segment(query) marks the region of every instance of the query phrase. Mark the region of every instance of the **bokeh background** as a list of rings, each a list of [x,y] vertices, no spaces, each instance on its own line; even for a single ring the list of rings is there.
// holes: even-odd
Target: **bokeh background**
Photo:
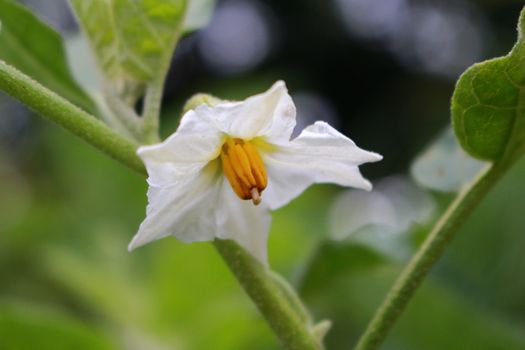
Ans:
[[[298,108],[299,129],[318,119],[329,121],[362,147],[384,154],[384,161],[361,168],[377,187],[372,193],[344,190],[334,186],[316,185],[295,201],[275,213],[269,244],[270,264],[297,288],[316,319],[331,319],[334,324],[326,339],[327,349],[350,349],[400,270],[461,185],[468,181],[482,164],[468,158],[457,147],[449,130],[449,102],[457,76],[472,63],[507,53],[516,38],[515,26],[523,2],[489,0],[479,1],[339,0],[267,1],[237,0],[218,2],[209,26],[186,37],[176,50],[164,99],[163,134],[168,135],[176,128],[182,103],[195,92],[208,92],[223,98],[240,99],[268,88],[276,79],[285,79]],[[126,247],[145,214],[146,181],[54,125],[49,124],[0,93],[0,349],[203,349],[279,349],[278,343],[209,243],[186,245],[168,238],[128,254]],[[501,182],[466,224],[443,259],[419,291],[386,343],[384,349],[525,349],[525,162],[521,162]],[[71,48],[78,39],[78,29],[65,1],[35,1],[22,1],[63,34]],[[78,66],[83,64],[81,50],[71,49],[70,58]]]

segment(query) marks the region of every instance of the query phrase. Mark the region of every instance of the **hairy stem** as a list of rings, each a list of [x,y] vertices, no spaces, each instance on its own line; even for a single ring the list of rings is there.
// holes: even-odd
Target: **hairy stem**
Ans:
[[[147,175],[142,162],[136,154],[136,145],[109,128],[103,123],[40,84],[4,62],[0,60],[0,90],[17,99],[45,118],[58,124],[142,175]],[[295,310],[288,303],[285,297],[269,275],[267,270],[247,252],[232,241],[215,241],[215,246],[237,279],[264,316],[284,346],[291,350],[316,350],[322,348]]]
[[[137,145],[122,137],[99,120],[71,103],[11,66],[0,60],[0,89],[21,102],[45,118],[60,125],[117,160],[125,164],[136,171],[144,173],[144,165],[135,153]]]
[[[225,240],[214,240],[215,246],[252,300],[264,316],[271,327],[278,336],[283,346],[287,349],[305,350],[308,349],[321,349],[322,347],[309,331],[305,323],[290,304],[278,285],[269,276],[269,271],[258,262],[252,256],[233,241]]]
[[[436,224],[416,253],[400,275],[371,320],[355,349],[360,350],[367,350],[378,349],[425,277],[444,252],[451,240],[462,225],[488,192],[505,173],[510,165],[506,163],[496,163],[485,168],[471,185],[458,194],[447,210]]]
[[[159,75],[148,87],[144,99],[144,108],[142,118],[142,124],[143,130],[142,140],[148,144],[157,142],[160,140],[158,132],[160,123],[159,117],[160,113],[165,80],[164,75]]]

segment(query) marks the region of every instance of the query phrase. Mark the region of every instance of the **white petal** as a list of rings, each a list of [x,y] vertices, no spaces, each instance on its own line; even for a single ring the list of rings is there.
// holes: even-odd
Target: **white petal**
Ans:
[[[172,235],[185,242],[204,241],[213,240],[215,229],[215,218],[214,214],[219,188],[217,174],[218,162],[214,162],[203,170],[192,176],[177,182],[173,185],[162,187],[150,186],[148,190],[148,203],[146,219],[141,224],[138,232],[133,239],[129,246],[130,250],[155,240]]]
[[[191,110],[182,117],[180,125],[176,132],[160,144],[140,147],[137,152],[144,162],[149,173],[148,183],[153,186],[166,186],[174,182],[181,177],[187,177],[199,171],[211,160],[218,156],[222,144],[224,140],[224,136],[206,116]]]
[[[230,239],[235,241],[248,251],[262,263],[266,266],[268,265],[267,254],[267,246],[268,234],[271,222],[271,216],[268,208],[262,205],[256,206],[250,201],[242,200],[236,196],[228,182],[224,180],[219,195],[220,201],[217,205],[216,219],[217,229],[217,237],[223,239]]]
[[[370,182],[363,178],[359,171],[358,165],[368,162],[373,162],[383,159],[380,155],[360,149],[354,142],[324,122],[318,122],[305,128],[299,136],[287,144],[280,145],[276,151],[262,153],[269,177],[268,185],[262,195],[263,201],[272,209],[276,209],[286,204],[301,193],[313,183],[334,183],[339,185],[360,188],[367,190],[372,188]]]
[[[206,115],[208,119],[214,121],[215,126],[226,134],[247,140],[261,136],[265,137],[269,142],[274,143],[289,141],[290,137],[295,126],[296,109],[283,81],[278,81],[266,92],[248,98],[242,102],[234,102],[222,103],[213,107],[205,105],[202,105],[196,108],[196,112],[203,115]]]

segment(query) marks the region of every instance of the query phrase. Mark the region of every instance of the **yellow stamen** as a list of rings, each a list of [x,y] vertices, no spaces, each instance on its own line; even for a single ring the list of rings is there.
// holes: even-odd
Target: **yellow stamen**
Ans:
[[[258,188],[262,188],[264,189],[267,185],[267,175],[266,170],[258,152],[256,148],[248,142],[244,143],[243,147],[252,165],[253,176],[254,176]]]
[[[251,144],[240,139],[228,138],[222,147],[220,156],[222,163],[224,174],[228,180],[234,191],[241,199],[246,200],[251,199],[255,206],[261,202],[261,194],[267,185],[267,173],[261,158],[256,148]]]

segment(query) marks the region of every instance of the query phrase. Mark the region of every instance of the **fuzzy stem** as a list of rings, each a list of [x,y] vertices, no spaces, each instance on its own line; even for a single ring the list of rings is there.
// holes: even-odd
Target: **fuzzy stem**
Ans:
[[[163,70],[163,74],[158,76],[148,87],[144,99],[144,108],[142,118],[142,125],[143,131],[142,140],[147,144],[155,143],[159,142],[159,131],[160,121],[159,117],[160,113],[165,79]]]
[[[122,137],[116,132],[109,128],[101,121],[71,103],[11,66],[0,60],[0,89],[21,102],[45,118],[58,124],[97,148],[136,171],[144,173],[144,165],[135,153],[137,145]]]
[[[58,124],[142,175],[147,175],[146,171],[141,160],[136,154],[136,145],[109,128],[99,120],[90,115],[11,66],[0,60],[0,89],[26,105],[45,118]],[[245,250],[233,242],[220,240],[215,242],[216,247],[237,279],[264,316],[286,349],[293,350],[316,350],[322,348],[316,339],[314,335],[310,334],[308,327],[289,304],[284,296],[263,266]]]
[[[214,240],[215,246],[247,293],[263,315],[280,340],[285,349],[304,350],[310,349],[315,350],[322,349],[321,345],[309,331],[306,324],[297,312],[290,304],[278,285],[272,279],[269,275],[269,271],[257,261],[247,252],[234,242],[229,240]]]
[[[378,349],[416,291],[433,266],[442,255],[452,239],[462,225],[488,192],[505,173],[510,165],[506,163],[496,163],[485,168],[471,185],[458,194],[447,210],[436,224],[416,253],[400,275],[371,320],[367,328],[357,344],[355,350],[369,350]]]

